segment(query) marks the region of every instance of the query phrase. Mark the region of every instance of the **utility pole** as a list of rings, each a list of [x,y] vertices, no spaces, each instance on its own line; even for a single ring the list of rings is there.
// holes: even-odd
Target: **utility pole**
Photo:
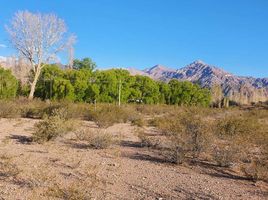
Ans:
[[[121,78],[119,81],[118,91],[119,89],[118,93],[119,95],[118,98],[118,105],[120,108],[121,104]]]
[[[97,108],[96,105],[96,99],[94,99],[94,110],[95,112]]]

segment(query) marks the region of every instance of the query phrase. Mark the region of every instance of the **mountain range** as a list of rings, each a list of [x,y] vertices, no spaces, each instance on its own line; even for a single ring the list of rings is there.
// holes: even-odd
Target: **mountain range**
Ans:
[[[257,78],[242,76],[238,76],[231,73],[227,72],[220,68],[212,65],[207,64],[200,60],[198,60],[182,68],[178,69],[172,69],[164,66],[158,65],[142,70],[138,70],[134,68],[127,68],[131,75],[142,75],[151,77],[152,79],[159,80],[167,82],[172,79],[176,79],[182,81],[190,81],[194,83],[198,83],[202,87],[212,88],[216,86],[220,87],[222,91],[222,95],[229,98],[231,100],[243,104],[249,104],[253,102],[264,102],[268,100],[268,78]]]

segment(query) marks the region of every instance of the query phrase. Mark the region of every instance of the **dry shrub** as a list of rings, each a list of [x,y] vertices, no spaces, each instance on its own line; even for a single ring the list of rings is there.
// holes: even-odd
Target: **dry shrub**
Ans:
[[[0,101],[0,117],[3,118],[15,118],[20,117],[20,111],[18,105],[17,106],[14,102],[10,101]]]
[[[243,113],[238,116],[228,117],[218,120],[215,127],[216,134],[220,139],[225,141],[225,147],[222,147],[223,150],[214,155],[214,159],[221,165],[223,164],[228,166],[231,162],[239,164],[246,177],[255,180],[267,180],[268,174],[268,152],[267,148],[268,144],[268,127],[266,123],[264,123],[262,119],[265,119],[264,113],[260,113],[260,115],[254,112],[255,113]]]
[[[167,117],[162,117],[156,118],[150,123],[155,125],[166,137],[167,141],[165,150],[164,155],[168,161],[175,163],[182,163],[186,157],[190,157],[194,159],[198,157],[200,153],[206,151],[209,146],[211,142],[213,137],[210,123],[206,121],[197,114],[196,115],[192,113],[184,112],[179,115],[175,114],[170,115]]]
[[[99,129],[92,131],[93,130],[84,129],[76,132],[76,136],[78,140],[82,141],[86,141],[88,147],[96,149],[106,149],[110,147],[111,145],[115,143],[115,140],[114,140],[112,135],[103,130]]]
[[[88,119],[89,112],[91,107],[89,104],[83,103],[72,103],[64,101],[59,101],[61,102],[55,102],[50,104],[50,106],[46,108],[45,112],[47,115],[51,115],[54,109],[64,109],[66,112],[66,118],[71,119]]]
[[[33,191],[37,191],[39,195],[45,196],[49,199],[63,199],[78,200],[93,199],[93,191],[95,192],[98,188],[98,187],[101,182],[97,176],[97,171],[95,166],[87,165],[78,165],[72,172],[73,176],[67,177],[63,175],[62,170],[59,174],[52,166],[46,165],[45,167],[41,165],[39,169],[32,170],[29,178],[31,183],[34,183],[33,187]],[[35,199],[39,196],[35,197],[32,198]]]
[[[172,163],[179,164],[183,163],[186,159],[186,156],[187,152],[185,148],[184,149],[184,144],[182,144],[180,140],[178,141],[174,141],[170,142],[169,146],[166,150],[162,152],[163,157],[164,155],[165,160]]]
[[[268,165],[267,160],[256,159],[256,160],[251,161],[249,165],[245,165],[241,166],[242,173],[243,171],[245,175],[245,176],[250,179],[257,181],[258,180],[262,180],[268,182]]]
[[[216,125],[216,134],[217,134],[222,138],[232,138],[241,136],[252,137],[255,133],[256,129],[260,128],[261,126],[256,119],[252,118],[248,118],[244,117],[240,116],[242,117],[226,117],[218,121]]]
[[[232,165],[236,160],[237,162],[237,149],[229,145],[218,145],[220,146],[215,147],[213,152],[212,153],[214,159],[219,166],[224,167],[228,167]]]
[[[175,110],[177,111],[181,108],[177,106],[166,105],[164,104],[162,105],[135,105],[137,112],[141,113],[141,114],[153,116],[155,115],[158,116],[156,115],[161,115],[172,112]]]
[[[144,147],[154,148],[158,148],[161,142],[160,139],[156,138],[153,136],[148,136],[145,131],[141,129],[142,130],[137,130],[137,135],[141,142],[141,146]]]
[[[66,119],[66,115],[67,115],[66,111],[63,109],[56,109],[53,111],[51,116],[46,116],[44,120],[39,122],[35,124],[35,131],[33,134],[33,140],[40,143],[52,140],[59,136],[60,136],[74,129],[75,128],[74,123],[73,123],[69,120]]]
[[[108,105],[101,105],[103,106],[99,106],[99,107],[96,111],[92,111],[89,116],[89,120],[91,120],[95,122],[99,127],[104,128],[111,126],[116,123],[125,123],[134,119],[135,117],[136,119],[136,114],[135,110],[130,107],[120,107],[112,105],[106,106]]]
[[[10,157],[6,155],[1,155],[0,158],[0,178],[3,177],[5,178],[10,177],[16,177],[20,172],[20,171],[17,166],[18,165],[13,164],[11,160],[11,157]]]
[[[47,196],[61,199],[76,200],[83,200],[92,199],[92,193],[90,185],[84,185],[86,184],[80,181],[77,181],[70,183],[68,185],[58,184],[60,183],[55,183],[47,189]]]
[[[248,156],[248,162],[243,164],[241,167],[242,172],[249,178],[256,181],[258,180],[262,180],[268,182],[268,145],[267,140],[268,134],[266,138],[266,143],[263,144],[266,144],[258,148],[258,154]]]
[[[131,124],[134,126],[142,127],[146,125],[145,120],[141,117],[139,117],[134,119],[131,121]]]
[[[17,102],[19,106],[20,104],[21,115],[22,117],[29,118],[39,119],[43,118],[46,113],[46,109],[51,106],[48,102],[45,102],[38,99],[31,100],[25,99],[19,99],[15,102]]]

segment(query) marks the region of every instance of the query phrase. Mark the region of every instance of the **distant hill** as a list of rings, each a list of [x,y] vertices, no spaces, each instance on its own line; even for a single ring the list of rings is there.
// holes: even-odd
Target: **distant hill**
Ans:
[[[136,74],[148,76],[156,80],[161,80],[167,82],[172,79],[177,79],[183,81],[189,81],[200,84],[203,87],[211,88],[214,86],[221,86],[224,97],[229,97],[230,100],[244,104],[249,104],[253,102],[257,102],[261,101],[264,102],[268,100],[268,78],[258,78],[239,76],[232,74],[221,69],[221,68],[204,63],[203,61],[198,60],[184,67],[176,70],[172,69],[159,65],[154,66],[150,68],[143,70],[137,70],[133,68],[128,69],[132,75],[136,75]]]

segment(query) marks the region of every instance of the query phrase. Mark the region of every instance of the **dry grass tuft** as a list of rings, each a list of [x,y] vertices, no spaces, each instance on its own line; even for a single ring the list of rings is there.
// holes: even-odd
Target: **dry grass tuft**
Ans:
[[[94,131],[88,129],[84,129],[76,132],[76,136],[78,140],[87,142],[86,143],[89,148],[100,149],[106,149],[110,147],[111,145],[115,143],[115,141],[112,135],[106,132],[105,130],[97,129]]]

